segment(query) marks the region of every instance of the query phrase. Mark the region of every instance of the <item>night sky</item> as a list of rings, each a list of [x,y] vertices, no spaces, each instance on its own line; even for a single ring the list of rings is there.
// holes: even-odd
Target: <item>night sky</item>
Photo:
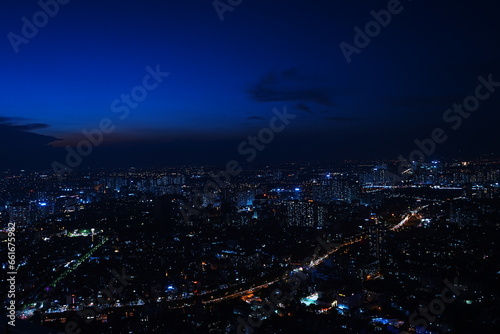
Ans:
[[[102,143],[83,159],[81,166],[154,166],[190,163],[223,163],[230,159],[245,160],[238,152],[238,144],[268,126],[275,108],[297,115],[258,155],[254,163],[297,161],[333,162],[341,159],[388,158],[406,157],[415,147],[414,140],[428,138],[435,127],[443,128],[449,138],[428,158],[455,157],[474,157],[497,152],[500,141],[500,86],[456,131],[442,119],[445,111],[475,92],[479,75],[500,82],[499,1],[401,1],[399,14],[393,14],[390,22],[347,62],[339,45],[343,42],[354,45],[355,26],[362,28],[374,19],[370,12],[386,9],[391,1],[281,0],[245,0],[223,13],[223,22],[210,0],[85,1],[73,0],[59,6],[59,11],[32,37],[13,47],[11,33],[22,36],[23,16],[33,23],[33,16],[42,9],[36,1],[4,0],[0,16],[2,39],[0,46],[1,87],[0,110],[0,168],[33,168],[50,169],[53,160],[64,161],[66,145],[75,146],[83,139],[82,131],[96,129],[102,119],[110,118],[115,130],[104,135]],[[143,82],[148,66],[170,74],[123,118],[112,109],[113,102]],[[222,4],[241,2],[221,0]]]

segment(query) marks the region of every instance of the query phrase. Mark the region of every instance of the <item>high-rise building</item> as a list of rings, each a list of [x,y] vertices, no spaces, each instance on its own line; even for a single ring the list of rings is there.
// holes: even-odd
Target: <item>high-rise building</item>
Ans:
[[[9,222],[14,223],[17,227],[18,225],[23,226],[27,225],[32,222],[31,221],[30,216],[30,208],[29,204],[25,203],[13,203],[9,208],[9,215],[10,217]]]
[[[379,222],[378,218],[373,214],[370,220],[369,231],[369,243],[370,255],[374,257],[379,268],[384,264],[386,249],[385,245],[386,235],[386,229],[384,225]]]
[[[255,191],[253,190],[245,190],[237,192],[236,197],[236,206],[239,208],[247,206],[251,206],[253,202],[255,199]]]
[[[287,226],[294,227],[324,227],[326,222],[327,216],[327,212],[326,207],[311,200],[307,201],[302,201],[295,200],[286,202],[286,220]]]
[[[328,173],[325,178],[310,185],[310,197],[305,196],[304,199],[311,199],[323,203],[329,203],[333,201],[345,201],[350,203],[358,199],[359,199],[360,189],[358,178],[348,174],[332,174]]]

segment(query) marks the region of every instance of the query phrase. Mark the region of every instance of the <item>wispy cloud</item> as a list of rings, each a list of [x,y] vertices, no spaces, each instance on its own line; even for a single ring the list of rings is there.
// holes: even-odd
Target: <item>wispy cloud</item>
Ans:
[[[309,113],[313,113],[313,111],[306,105],[302,103],[300,103],[295,106],[298,110],[304,111]]]
[[[245,118],[248,120],[265,120],[265,118],[264,117],[256,116],[250,116]]]
[[[395,97],[386,99],[389,105],[393,107],[438,107],[438,108],[442,107],[447,106],[461,99],[460,95],[453,96],[415,96]]]
[[[25,122],[26,120],[27,119],[16,117],[10,117],[0,116],[0,125],[6,126],[20,131],[27,132],[43,129],[47,128],[50,126],[48,124],[40,123],[35,123],[19,124],[19,122]]]
[[[356,118],[342,117],[326,117],[327,120],[334,122],[348,122],[357,120]]]
[[[257,83],[252,85],[248,90],[250,98],[259,102],[300,102],[301,105],[306,102],[315,103],[324,106],[334,106],[331,89],[317,85],[320,80],[316,80],[312,76],[308,76],[301,73],[296,69],[290,69],[282,72],[270,72],[263,76]]]

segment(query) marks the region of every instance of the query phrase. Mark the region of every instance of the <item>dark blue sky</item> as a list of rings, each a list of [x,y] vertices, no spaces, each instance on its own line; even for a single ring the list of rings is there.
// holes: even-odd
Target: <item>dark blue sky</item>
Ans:
[[[395,158],[414,149],[413,139],[424,139],[435,127],[444,127],[443,112],[474,92],[478,76],[491,74],[500,81],[498,1],[401,1],[402,11],[358,54],[353,55],[349,65],[338,46],[342,42],[353,44],[355,26],[363,27],[371,20],[370,11],[385,9],[389,1],[346,1],[244,0],[231,11],[226,11],[222,22],[210,0],[87,1],[73,0],[59,8],[59,12],[26,44],[19,45],[17,54],[8,39],[10,31],[21,36],[24,16],[31,20],[40,9],[36,1],[6,0],[0,14],[0,27],[4,37],[0,45],[1,86],[0,113],[0,148],[3,158],[0,167],[49,168],[53,159],[64,159],[64,145],[76,145],[82,138],[81,131],[95,129],[103,117],[112,119],[116,128],[86,160],[83,165],[133,165],[221,162],[238,157],[237,147],[239,143],[269,124],[273,108],[286,108],[299,116],[259,155],[256,162],[295,160],[331,161],[347,158]],[[437,148],[436,156],[472,155],[498,151],[499,91],[489,99],[456,131],[450,132],[448,141]],[[121,121],[111,109],[112,102],[142,82],[148,66],[157,66],[171,74]]]

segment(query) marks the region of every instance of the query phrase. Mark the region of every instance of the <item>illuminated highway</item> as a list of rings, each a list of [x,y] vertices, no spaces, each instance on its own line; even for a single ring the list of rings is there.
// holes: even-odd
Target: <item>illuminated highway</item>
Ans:
[[[227,295],[221,297],[215,298],[214,294],[208,295],[209,299],[202,302],[205,304],[216,303],[225,301],[239,297],[244,295],[253,293],[270,286],[281,280],[284,280],[292,274],[292,273],[304,270],[304,268],[297,268],[285,273],[279,277],[275,279],[253,287]],[[367,237],[365,236],[361,236],[357,238],[343,243],[334,248],[324,255],[316,259],[311,261],[309,265],[305,266],[306,269],[310,269],[315,267],[324,262],[327,258],[341,249],[346,246],[348,246],[361,241]],[[180,308],[192,306],[194,304],[184,304],[183,306],[171,307],[172,308]]]
[[[433,203],[427,204],[419,207],[409,213],[409,214],[405,215],[401,222],[396,225],[389,230],[396,231],[404,226],[412,217],[416,217],[416,219],[421,219],[422,217],[418,212],[423,210],[430,206],[431,206],[443,204],[448,200],[438,200]],[[450,200],[455,200],[462,199],[465,197],[460,196],[458,197],[453,198]]]

